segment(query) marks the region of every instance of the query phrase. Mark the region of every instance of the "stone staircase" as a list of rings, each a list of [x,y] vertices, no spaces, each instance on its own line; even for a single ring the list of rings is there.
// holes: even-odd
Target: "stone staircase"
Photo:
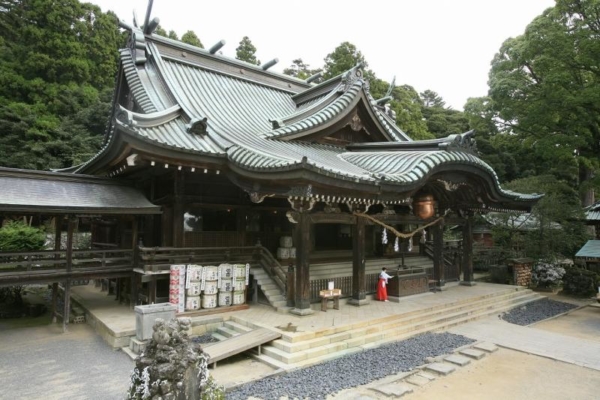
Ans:
[[[539,299],[544,297],[527,289],[513,288],[491,294],[447,303],[443,305],[367,321],[319,330],[312,332],[284,333],[282,338],[274,341],[269,345],[263,347],[262,354],[254,357],[272,367],[288,370],[307,366],[345,355],[376,347],[389,342],[401,340],[424,332],[444,330],[453,326],[490,315],[494,315]],[[233,316],[232,321],[249,329],[254,327],[253,323]]]
[[[263,292],[269,303],[272,306],[278,311],[287,312],[287,302],[280,288],[270,276],[265,272],[263,268],[257,267],[251,267],[250,272],[257,282],[259,289]]]

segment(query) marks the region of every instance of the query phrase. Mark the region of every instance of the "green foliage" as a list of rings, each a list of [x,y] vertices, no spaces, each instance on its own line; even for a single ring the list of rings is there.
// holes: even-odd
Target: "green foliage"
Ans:
[[[549,9],[530,23],[523,35],[506,40],[492,62],[489,81],[491,104],[500,119],[502,131],[518,134],[528,157],[536,167],[534,173],[545,171],[567,180],[575,187],[580,182],[589,180],[598,169],[600,148],[600,75],[597,70],[600,65],[600,25],[598,21],[599,0],[557,0],[555,7]],[[588,191],[599,186],[595,183],[583,189]],[[573,157],[574,152],[580,154],[578,158]]]
[[[255,46],[252,43],[248,36],[244,36],[242,40],[240,41],[239,45],[236,49],[236,59],[257,65],[261,65],[261,61],[256,58],[255,54],[257,50]]]
[[[179,40],[178,36],[176,32],[172,30],[171,29],[168,33],[167,37],[174,40]]]
[[[45,241],[45,235],[43,231],[37,228],[31,227],[20,221],[10,221],[0,228],[0,252],[15,252],[26,251],[43,250]]]
[[[589,296],[594,294],[600,284],[600,275],[592,271],[586,269],[573,266],[574,267],[567,268],[563,280],[563,289],[565,293],[581,296]]]
[[[348,42],[344,42],[335,48],[333,52],[328,54],[324,60],[323,79],[326,80],[339,75],[354,67],[360,63],[366,71],[369,65],[360,51],[356,47],[356,46]]]
[[[181,38],[181,41],[185,43],[189,44],[193,46],[198,47],[203,49],[204,47],[198,36],[192,31],[188,30],[189,31],[185,32]]]
[[[298,58],[293,60],[290,67],[283,70],[283,74],[295,77],[299,79],[303,79],[304,80],[312,76],[321,71],[320,69],[311,69],[309,65],[304,63],[302,59]]]
[[[518,233],[508,231],[509,241],[505,246],[519,247],[523,250],[525,256],[540,259],[547,259],[552,260],[572,256],[588,239],[584,225],[580,222],[583,218],[577,192],[565,182],[558,180],[554,175],[541,175],[516,180],[505,185],[508,189],[524,193],[544,193],[545,195],[534,208],[532,213],[538,224],[535,230]],[[521,240],[520,246],[515,242]]]
[[[68,167],[96,152],[104,132],[105,123],[97,124],[98,118],[107,118],[109,97],[100,94],[112,91],[118,58],[117,50],[124,40],[117,28],[117,17],[112,13],[102,13],[97,6],[87,3],[83,4],[75,0],[67,0],[57,3],[46,1],[14,0],[3,2],[0,23],[3,33],[0,42],[0,132],[4,133],[0,139],[0,164],[4,166],[42,169]],[[81,123],[84,116],[92,117],[89,123]],[[105,114],[98,115],[99,110]]]

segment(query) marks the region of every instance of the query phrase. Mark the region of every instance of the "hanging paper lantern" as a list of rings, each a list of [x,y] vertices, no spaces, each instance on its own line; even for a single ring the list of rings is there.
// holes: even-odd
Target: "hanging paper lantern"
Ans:
[[[399,244],[399,239],[400,238],[396,237],[394,245],[394,250],[395,252],[399,252],[400,249]]]
[[[412,237],[410,237],[408,243],[408,252],[411,252],[413,249]]]
[[[384,244],[384,245],[388,243],[387,232],[388,231],[384,228],[382,235],[382,244]]]

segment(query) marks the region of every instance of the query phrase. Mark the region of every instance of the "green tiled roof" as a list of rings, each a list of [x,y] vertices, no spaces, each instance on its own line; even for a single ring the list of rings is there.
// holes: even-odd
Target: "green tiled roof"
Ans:
[[[576,257],[600,258],[600,240],[590,240],[576,253]]]
[[[111,157],[101,156],[128,139],[117,141],[117,136],[124,135],[171,151],[219,158],[228,162],[239,171],[283,171],[303,168],[335,178],[360,182],[374,186],[381,185],[412,188],[436,172],[466,166],[488,178],[503,201],[531,202],[541,197],[502,190],[494,170],[471,150],[471,133],[426,141],[412,141],[383,110],[373,98],[359,66],[318,85],[310,85],[303,81],[263,70],[259,67],[220,56],[171,40],[151,35],[146,37],[147,60],[138,64],[130,49],[121,51],[121,68],[136,104],[135,112],[116,106],[114,113],[114,121],[101,152],[79,168],[78,172],[91,171]],[[346,124],[359,107],[371,130],[377,129],[377,137],[387,138],[387,142],[359,144],[343,147],[301,141],[337,123]],[[190,131],[190,122],[206,119],[206,130],[196,134]]]

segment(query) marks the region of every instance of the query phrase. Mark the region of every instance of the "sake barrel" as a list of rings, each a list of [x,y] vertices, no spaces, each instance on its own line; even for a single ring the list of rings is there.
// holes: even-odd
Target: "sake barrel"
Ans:
[[[292,247],[292,237],[290,236],[284,236],[280,237],[280,247],[284,248],[288,248]]]
[[[202,267],[197,265],[191,265],[188,271],[189,275],[189,280],[192,282],[197,282],[201,280],[202,276]]]
[[[246,265],[242,264],[235,264],[234,267],[234,278],[237,280],[245,280],[246,276]]]
[[[208,309],[217,307],[217,295],[215,294],[205,294],[203,295],[202,296],[202,304],[201,302],[202,308]]]
[[[238,279],[240,280],[235,280],[233,283],[233,290],[237,292],[238,291],[242,291],[244,290],[246,286],[245,284],[245,280],[244,280]]]
[[[289,257],[289,248],[285,248],[281,247],[277,249],[277,258],[282,260],[290,258]]]
[[[221,271],[221,278],[223,279],[232,278],[233,276],[233,265],[229,264],[221,264],[219,267]]]
[[[289,258],[294,259],[296,258],[296,249],[295,247],[291,247],[290,249],[289,247]]]
[[[206,295],[210,295],[217,294],[218,292],[218,283],[215,279],[215,281],[206,281],[205,284],[203,292]]]
[[[208,281],[214,281],[218,280],[218,273],[219,267],[215,266],[205,266],[204,269],[205,280]]]
[[[233,296],[233,292],[224,291],[220,291],[218,294],[218,304],[220,307],[223,306],[231,306],[232,304]]]
[[[245,292],[243,291],[237,291],[233,292],[233,303],[234,305],[243,304],[245,303]]]
[[[233,281],[231,278],[225,279],[227,278],[222,278],[221,280],[221,284],[220,291],[230,292],[233,291]]]
[[[185,306],[185,310],[191,311],[200,309],[200,296],[188,296],[186,299]]]
[[[201,291],[201,286],[200,282],[190,282],[189,286],[186,290],[186,295],[189,296],[199,296]]]

